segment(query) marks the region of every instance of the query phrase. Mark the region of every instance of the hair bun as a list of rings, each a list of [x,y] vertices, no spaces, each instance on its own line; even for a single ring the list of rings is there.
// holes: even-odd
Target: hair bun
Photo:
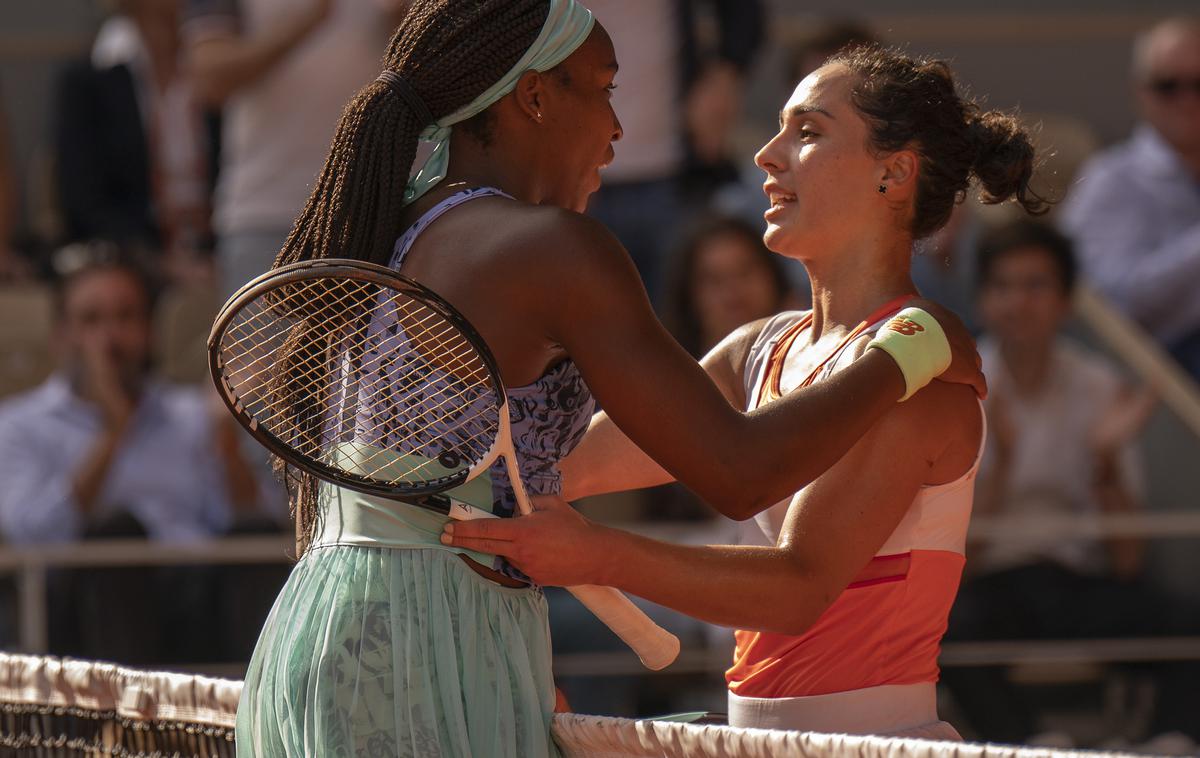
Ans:
[[[974,158],[971,170],[983,187],[979,197],[985,203],[998,204],[1013,196],[1029,213],[1044,213],[1048,206],[1045,200],[1032,191],[1029,185],[1035,166],[1035,150],[1026,132],[1013,116],[995,110],[969,115],[967,122],[968,134],[974,149]]]

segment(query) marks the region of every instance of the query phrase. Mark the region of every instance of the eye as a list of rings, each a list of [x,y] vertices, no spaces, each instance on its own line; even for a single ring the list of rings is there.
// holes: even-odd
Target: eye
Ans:
[[[805,127],[801,127],[798,131],[798,133],[802,139],[807,139],[817,137],[820,135],[812,130]]]

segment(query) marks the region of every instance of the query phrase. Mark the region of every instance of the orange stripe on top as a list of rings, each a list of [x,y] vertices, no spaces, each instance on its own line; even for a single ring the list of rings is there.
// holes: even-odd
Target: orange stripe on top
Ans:
[[[780,384],[787,356],[799,334],[812,324],[812,312],[810,311],[785,331],[775,343],[767,360],[766,376],[761,386],[757,400],[757,406],[779,399],[783,395]],[[844,348],[874,324],[902,309],[904,304],[912,299],[912,295],[904,295],[889,301],[872,313],[849,333],[825,359],[813,369],[799,387],[810,386],[829,362],[839,355]]]

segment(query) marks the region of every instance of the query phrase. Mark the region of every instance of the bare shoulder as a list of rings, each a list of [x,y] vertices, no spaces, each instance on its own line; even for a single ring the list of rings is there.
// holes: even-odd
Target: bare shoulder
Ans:
[[[528,291],[537,292],[548,318],[569,318],[599,313],[614,317],[620,310],[649,308],[647,296],[638,271],[624,247],[604,225],[590,217],[561,208],[520,204],[505,211],[503,238],[497,238],[496,252],[506,270],[519,271]]]
[[[889,413],[885,420],[912,434],[912,439],[924,449],[931,463],[930,481],[926,484],[941,484],[956,480],[969,470],[977,458],[983,434],[983,415],[980,403],[973,389],[965,385],[934,381]]]
[[[876,430],[892,439],[903,440],[907,446],[916,447],[930,464],[930,480],[925,484],[938,484],[954,481],[967,472],[976,460],[982,439],[984,421],[980,403],[974,391],[966,385],[933,381],[906,401],[899,404],[885,415],[876,426]],[[864,335],[853,346],[856,360],[868,349],[869,335]]]
[[[613,258],[626,258],[623,247],[612,232],[599,222],[585,215],[561,208],[508,201],[503,211],[505,223],[503,230],[506,253],[516,256],[524,256],[551,265],[593,265],[611,262]]]
[[[745,386],[746,377],[745,372],[751,353],[765,326],[776,316],[771,316],[749,322],[737,328],[723,339],[706,354],[700,363],[722,390],[723,394],[739,409],[745,409],[747,405]]]

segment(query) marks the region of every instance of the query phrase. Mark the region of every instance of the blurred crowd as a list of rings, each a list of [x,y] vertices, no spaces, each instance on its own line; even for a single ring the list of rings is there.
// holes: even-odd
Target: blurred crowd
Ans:
[[[404,0],[117,0],[84,56],[62,66],[53,94],[53,201],[61,222],[52,240],[19,235],[18,186],[0,111],[0,310],[5,353],[0,376],[0,539],[19,546],[119,537],[171,542],[289,530],[285,494],[266,470],[265,457],[237,431],[204,377],[203,339],[218,302],[271,266],[323,163],[340,110],[358,88],[376,77],[387,38],[406,10]],[[950,306],[978,331],[989,382],[989,442],[976,497],[976,514],[1077,517],[1079,537],[975,545],[946,639],[1052,639],[1193,634],[1199,628],[1187,602],[1145,581],[1140,540],[1086,536],[1096,515],[1142,509],[1146,484],[1137,442],[1155,404],[1154,393],[1071,333],[1072,296],[1079,287],[1092,288],[1143,329],[1194,379],[1200,379],[1200,19],[1172,19],[1143,30],[1130,49],[1130,82],[1140,121],[1126,139],[1098,151],[1085,130],[1064,130],[1048,157],[1047,192],[1060,202],[1044,220],[1027,221],[965,199],[943,233],[921,243],[912,270],[921,292]],[[588,0],[613,38],[621,68],[613,100],[625,133],[589,211],[611,228],[629,251],[664,322],[697,358],[738,325],[809,302],[804,269],[767,251],[761,240],[762,176],[736,136],[745,119],[744,96],[772,26],[768,6],[756,0]],[[48,584],[52,651],[138,663],[243,660],[283,573],[266,569],[183,567],[152,571],[117,569],[54,571]],[[1046,729],[1001,667],[951,668],[944,678],[971,735],[1019,743]],[[860,22],[818,23],[789,45],[781,77],[793,84],[848,44],[897,43]],[[1146,669],[1159,695],[1147,733],[1178,731],[1200,740],[1200,696],[1188,665]],[[631,515],[644,519],[701,520],[707,512],[680,488],[660,488],[638,502]],[[211,633],[212,619],[225,617],[243,628]]]

